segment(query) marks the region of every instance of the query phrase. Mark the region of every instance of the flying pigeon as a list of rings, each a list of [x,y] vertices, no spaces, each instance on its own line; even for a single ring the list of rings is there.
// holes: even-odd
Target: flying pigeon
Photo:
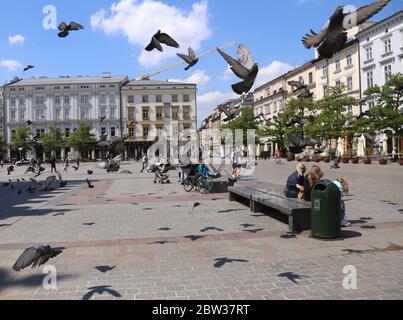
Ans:
[[[100,122],[103,123],[103,122],[106,118],[106,116],[104,116],[100,118]]]
[[[295,89],[293,89],[293,93],[299,92],[298,91],[306,88],[308,86],[304,85],[301,81],[289,81],[288,84]]]
[[[25,68],[24,68],[23,72],[25,72],[29,70],[34,68],[34,66],[33,65],[29,65]]]
[[[298,95],[298,99],[302,99],[301,100],[310,98],[314,95],[313,94],[307,87],[305,87],[303,92],[302,93]]]
[[[62,32],[58,33],[58,35],[60,38],[64,38],[68,36],[70,31],[77,31],[85,28],[80,24],[73,22],[69,22],[71,23],[67,24],[64,22],[63,22],[59,24],[58,29]]]
[[[60,172],[57,172],[60,183],[60,187],[63,188],[67,185],[67,181],[65,181],[63,180],[61,175]]]
[[[178,53],[177,55],[187,63],[188,65],[185,69],[186,72],[188,70],[197,64],[199,60],[199,58],[197,58],[195,53],[194,51],[190,46],[188,50],[188,55]]]
[[[299,135],[293,134],[295,135],[290,135],[289,139],[292,145],[289,148],[291,153],[296,154],[302,153],[307,147],[314,147],[319,144],[319,141],[313,140],[308,140],[304,139]]]
[[[93,186],[88,178],[87,177],[86,181],[89,188],[92,189],[94,188],[94,184]]]
[[[380,0],[368,5],[364,6],[352,12],[346,13],[343,6],[338,6],[336,10],[324,28],[319,34],[311,30],[311,34],[307,34],[303,37],[302,41],[305,47],[309,49],[313,47],[318,48],[319,58],[331,58],[336,53],[341,50],[347,41],[347,31],[352,28],[357,26],[365,22],[384,8],[391,0]]]
[[[257,64],[255,64],[253,58],[248,49],[244,46],[240,45],[237,52],[241,57],[237,60],[228,55],[218,48],[216,49],[220,54],[227,62],[230,66],[231,70],[240,78],[244,80],[231,86],[234,92],[240,95],[247,93],[251,90],[258,74],[259,69]]]
[[[147,51],[152,51],[155,49],[159,50],[159,51],[163,52],[163,49],[161,44],[164,44],[171,47],[179,48],[180,46],[174,39],[167,34],[165,33],[161,33],[160,29],[152,38],[150,44],[144,49]]]
[[[52,248],[48,245],[43,246],[32,247],[25,250],[15,263],[13,267],[14,271],[18,272],[32,265],[32,268],[38,267],[44,264],[49,260],[53,258],[62,253],[65,248]]]
[[[44,191],[49,192],[55,189],[50,188],[50,184],[55,181],[56,181],[56,177],[54,176],[48,176],[44,182],[39,182],[33,178],[30,178],[31,182],[37,185],[41,186],[43,192]]]

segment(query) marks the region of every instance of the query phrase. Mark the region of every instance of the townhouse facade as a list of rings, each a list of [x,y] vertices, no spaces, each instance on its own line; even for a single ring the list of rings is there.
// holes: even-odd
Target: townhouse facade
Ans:
[[[160,137],[163,133],[167,138],[168,142],[180,145],[184,144],[188,140],[183,133],[197,130],[197,104],[196,100],[197,86],[194,84],[163,81],[142,80],[140,81],[131,81],[125,84],[122,88],[122,102],[123,106],[122,121],[125,134],[128,138],[126,142],[127,146],[127,158],[137,159],[141,158],[155,141],[155,137]],[[170,149],[169,144],[166,148]]]
[[[0,134],[4,139],[5,137],[5,121],[4,114],[5,116],[4,102],[3,91],[3,87],[0,87]]]
[[[392,74],[403,73],[403,9],[395,14],[364,30],[357,34],[357,38],[359,42],[360,61],[361,93],[362,97],[365,97],[365,92],[370,88],[374,86],[383,87]],[[389,154],[394,150],[399,153],[403,153],[403,139],[394,139],[393,132],[388,131],[389,138],[388,141],[388,150],[383,150],[384,153]],[[367,111],[375,106],[377,97],[375,96],[366,97],[363,107],[363,112]],[[384,134],[380,131],[378,137]]]

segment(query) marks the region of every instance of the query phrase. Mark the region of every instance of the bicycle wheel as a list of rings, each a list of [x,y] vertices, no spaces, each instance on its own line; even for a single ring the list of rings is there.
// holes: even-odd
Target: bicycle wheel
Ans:
[[[213,188],[213,184],[214,184],[212,179],[206,178],[208,179],[203,179],[199,182],[198,189],[202,194],[206,194],[210,193]]]
[[[189,177],[185,180],[184,185],[184,190],[187,192],[191,192],[194,188],[195,187],[194,183],[194,179],[191,177]]]

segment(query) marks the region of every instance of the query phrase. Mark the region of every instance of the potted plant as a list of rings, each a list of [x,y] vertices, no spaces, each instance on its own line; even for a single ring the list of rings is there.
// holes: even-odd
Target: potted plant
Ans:
[[[315,160],[316,163],[320,163],[321,162],[321,158],[320,157],[316,157]]]
[[[297,162],[301,162],[302,160],[303,159],[299,156],[297,156],[296,159]]]
[[[353,158],[352,161],[353,164],[359,164],[359,158]]]
[[[292,157],[290,155],[287,157],[287,161],[290,162],[292,161]]]
[[[306,156],[306,158],[305,156],[303,160],[305,161],[303,162],[308,162],[308,163],[311,161],[310,157]]]
[[[380,160],[378,161],[380,165],[387,165],[388,161],[388,160],[384,158],[380,158],[382,159],[378,159]]]
[[[403,166],[403,159],[400,159],[399,161],[399,165],[402,166]]]
[[[326,163],[330,163],[331,159],[330,161],[330,157],[324,157],[324,162]]]
[[[364,164],[368,165],[372,163],[371,159],[368,158],[363,160]]]
[[[343,164],[348,164],[350,161],[351,160],[347,158],[343,158],[342,161]]]

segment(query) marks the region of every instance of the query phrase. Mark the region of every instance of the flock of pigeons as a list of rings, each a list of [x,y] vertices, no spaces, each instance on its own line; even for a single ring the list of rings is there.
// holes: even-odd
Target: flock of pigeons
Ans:
[[[306,48],[317,47],[320,58],[330,58],[336,53],[341,50],[347,41],[347,31],[352,28],[365,22],[384,8],[391,0],[380,0],[362,7],[352,12],[345,12],[343,6],[339,6],[321,32],[317,33],[311,30],[311,33],[303,37],[302,42]],[[254,63],[253,58],[246,46],[240,45],[237,52],[240,57],[239,59],[235,59],[217,48],[218,53],[222,56],[229,65],[234,74],[241,78],[242,82],[232,85],[233,91],[241,95],[249,92],[253,86],[259,71],[258,65]],[[60,254],[64,248],[52,248],[47,245],[27,248],[13,266],[13,270],[17,272],[29,266],[38,267]],[[157,50],[161,52],[164,51],[162,45],[177,48],[181,47],[170,35],[159,31],[152,38],[150,44],[144,49],[150,51]],[[84,29],[83,25],[73,22],[67,24],[63,22],[58,27],[59,31],[58,35],[61,39],[67,37],[71,31],[78,31]],[[188,70],[197,64],[199,60],[191,47],[186,54],[176,54],[188,64],[185,70]],[[312,94],[304,84],[300,82],[294,81],[289,84],[295,88],[293,92],[301,92],[297,98],[304,99],[312,97]],[[298,136],[293,136],[291,139],[297,154],[304,147],[311,145],[316,141],[307,141]],[[45,182],[40,183],[33,179],[30,180],[40,186],[44,190],[49,190],[52,182],[56,180],[56,177],[48,177]],[[29,64],[24,70],[24,72],[35,67]],[[22,80],[16,77],[9,83],[14,83]],[[87,178],[88,187],[93,187]],[[60,184],[64,183],[59,174]],[[201,204],[195,203],[193,209]]]

